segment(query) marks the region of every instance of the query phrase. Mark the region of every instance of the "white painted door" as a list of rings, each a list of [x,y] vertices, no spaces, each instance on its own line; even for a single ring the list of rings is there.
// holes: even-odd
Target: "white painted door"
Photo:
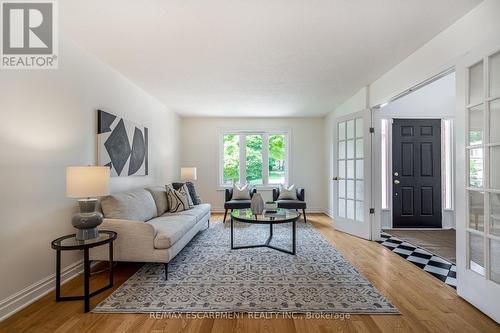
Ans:
[[[457,273],[458,281],[457,292],[462,297],[498,322],[500,322],[500,42],[497,49],[486,48],[475,50],[463,58],[457,65],[457,127],[456,136],[458,161],[466,161],[457,165],[457,199]]]
[[[334,225],[335,229],[367,239],[371,239],[370,202],[371,139],[370,130],[371,117],[369,109],[336,119],[334,131],[334,179]]]

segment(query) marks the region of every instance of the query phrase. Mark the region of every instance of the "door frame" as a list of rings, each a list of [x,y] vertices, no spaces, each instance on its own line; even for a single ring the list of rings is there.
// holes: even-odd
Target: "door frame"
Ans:
[[[390,228],[394,228],[393,223],[393,189],[391,185],[393,181],[392,164],[392,119],[440,119],[443,125],[443,121],[450,121],[450,134],[452,139],[451,146],[451,158],[453,162],[455,157],[454,151],[455,147],[454,132],[454,117],[446,116],[439,116],[431,118],[427,117],[422,117],[398,116],[396,117],[382,115],[380,111],[374,114],[374,119],[375,127],[380,127],[381,120],[389,120],[388,133],[388,154],[387,167],[388,171],[387,176],[387,184],[388,208],[382,209],[382,197],[380,194],[382,191],[382,179],[379,181],[374,181],[374,185],[375,208],[380,212],[380,226],[382,229],[382,214],[389,214]],[[454,219],[455,206],[454,202],[455,198],[455,165],[451,162],[451,196],[452,208],[446,208],[444,198],[442,201],[442,228],[404,228],[404,230],[425,230],[450,229],[445,221],[448,219]],[[374,147],[374,158],[373,162],[375,174],[382,174],[381,165],[381,133],[375,129],[375,137],[373,141]],[[442,162],[441,165],[441,184],[442,186],[441,193],[443,195],[445,178],[448,175]],[[441,150],[442,154],[441,163],[444,157],[443,150],[445,144],[444,140],[441,140]],[[377,179],[375,176],[373,179]]]
[[[415,91],[428,85],[456,71],[455,66],[447,68],[423,81],[395,95],[386,102],[371,107],[372,128],[374,126],[374,135],[372,138],[372,180],[371,193],[372,207],[376,208],[372,216],[372,240],[381,240],[382,224],[382,216],[383,212],[389,213],[391,229],[393,226],[393,200],[392,186],[388,186],[389,205],[389,209],[382,209],[382,196],[379,194],[382,192],[381,167],[381,129],[380,122],[383,118],[391,120],[388,129],[389,140],[388,161],[388,170],[392,170],[392,121],[395,117],[389,115],[385,117],[381,113],[384,107],[393,102],[410,94]],[[452,209],[444,209],[444,203],[442,206],[442,211],[443,221],[445,214],[455,217],[457,189],[456,178],[456,163],[452,163],[451,168]],[[433,117],[434,119],[449,120],[451,124],[452,145],[451,149],[452,159],[455,162],[457,157],[456,152],[455,123],[456,109],[454,116],[441,116]],[[431,119],[427,116],[397,116],[398,119]],[[386,182],[393,183],[392,172],[390,172]],[[426,230],[426,228],[420,228],[417,230]],[[412,230],[412,228],[405,228],[405,230]],[[456,227],[456,218],[455,220],[455,229]],[[444,174],[442,171],[442,179]]]

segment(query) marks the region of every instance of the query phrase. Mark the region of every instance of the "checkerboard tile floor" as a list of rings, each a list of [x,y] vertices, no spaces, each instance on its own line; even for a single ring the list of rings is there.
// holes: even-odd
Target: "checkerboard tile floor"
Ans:
[[[382,232],[381,236],[382,240],[379,243],[427,272],[431,274],[445,283],[456,289],[456,265],[423,249],[389,234]]]

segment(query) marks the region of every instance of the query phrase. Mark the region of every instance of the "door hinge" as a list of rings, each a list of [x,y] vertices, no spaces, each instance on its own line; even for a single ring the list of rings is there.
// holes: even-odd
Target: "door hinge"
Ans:
[[[375,128],[374,127],[370,127],[369,131],[370,133],[374,133],[375,132]]]
[[[371,213],[369,214],[375,214],[375,209],[374,208],[370,208],[369,212]]]

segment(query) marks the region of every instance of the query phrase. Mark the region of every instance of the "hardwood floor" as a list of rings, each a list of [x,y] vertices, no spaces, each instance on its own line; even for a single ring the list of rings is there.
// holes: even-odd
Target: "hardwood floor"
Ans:
[[[458,297],[453,289],[377,243],[359,239],[332,229],[332,220],[323,214],[308,214],[308,223],[311,223],[385,295],[400,311],[402,315],[354,315],[341,319],[307,319],[304,315],[291,318],[250,318],[244,315],[234,319],[226,318],[190,318],[186,316],[156,319],[147,314],[104,314],[82,313],[83,305],[81,301],[56,303],[52,292],[6,320],[0,323],[0,332],[165,332],[289,332],[477,332],[500,332],[500,326],[465,301]],[[137,270],[142,265],[120,263],[115,270],[115,289]],[[78,276],[61,287],[64,294],[82,293],[82,277]],[[103,272],[92,277],[91,284],[95,289],[106,284],[107,274]],[[92,307],[109,295],[113,290],[109,290],[93,298],[91,302]],[[222,215],[213,213],[212,220],[222,220]]]

